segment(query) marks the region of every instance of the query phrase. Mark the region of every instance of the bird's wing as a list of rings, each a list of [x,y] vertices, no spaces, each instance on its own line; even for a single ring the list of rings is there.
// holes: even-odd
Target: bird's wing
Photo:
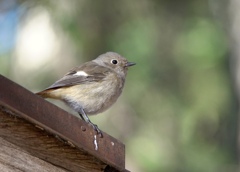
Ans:
[[[95,62],[87,62],[81,66],[74,68],[67,73],[64,77],[57,81],[52,85],[45,90],[52,89],[53,89],[61,87],[66,87],[74,85],[83,84],[94,82],[101,82],[107,75],[110,71],[110,69],[96,64]]]

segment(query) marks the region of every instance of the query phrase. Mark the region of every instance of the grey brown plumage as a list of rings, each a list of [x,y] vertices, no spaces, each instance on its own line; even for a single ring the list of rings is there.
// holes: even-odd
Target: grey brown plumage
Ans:
[[[99,57],[78,67],[76,67],[71,70],[64,76],[49,87],[42,91],[37,93],[36,94],[44,98],[49,98],[58,99],[63,101],[72,108],[79,113],[82,118],[94,126],[88,118],[86,114],[97,114],[104,111],[109,108],[112,104],[116,102],[122,91],[127,73],[128,67],[133,65],[136,63],[129,62],[123,57],[116,53],[110,52],[100,55]]]

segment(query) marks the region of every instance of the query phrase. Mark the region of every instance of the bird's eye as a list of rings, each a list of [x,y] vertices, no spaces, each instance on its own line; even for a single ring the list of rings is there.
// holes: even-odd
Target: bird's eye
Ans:
[[[115,60],[111,60],[112,65],[113,64],[117,64],[118,62],[118,61],[114,59]]]

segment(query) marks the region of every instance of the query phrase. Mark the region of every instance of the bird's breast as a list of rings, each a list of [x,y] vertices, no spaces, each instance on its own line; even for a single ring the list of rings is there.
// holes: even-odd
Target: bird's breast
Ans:
[[[69,93],[65,94],[64,101],[71,107],[77,111],[79,111],[79,108],[83,108],[86,113],[92,115],[90,114],[95,114],[100,113],[108,109],[111,105],[115,103],[118,98],[121,94],[123,88],[124,82],[125,81],[120,78],[116,77],[113,75],[114,76],[109,76],[100,82],[93,82],[85,84],[81,84],[69,87],[68,88],[68,92]]]

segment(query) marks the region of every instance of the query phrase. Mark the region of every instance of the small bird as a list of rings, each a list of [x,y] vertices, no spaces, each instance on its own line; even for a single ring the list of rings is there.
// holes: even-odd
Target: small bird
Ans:
[[[135,65],[137,63],[129,62],[128,63],[127,59],[118,54],[114,52],[108,52],[99,56],[95,59],[91,61],[85,63],[80,66],[76,67],[71,70],[64,76],[49,87],[42,91],[37,93],[36,94],[44,98],[48,98],[61,100],[64,102],[79,114],[82,119],[92,126],[97,133],[102,137],[102,134],[100,130],[97,125],[93,124],[90,120],[87,115],[92,115],[100,113],[106,110],[117,101],[118,98],[121,94],[124,86],[126,75],[127,75],[128,67]]]

